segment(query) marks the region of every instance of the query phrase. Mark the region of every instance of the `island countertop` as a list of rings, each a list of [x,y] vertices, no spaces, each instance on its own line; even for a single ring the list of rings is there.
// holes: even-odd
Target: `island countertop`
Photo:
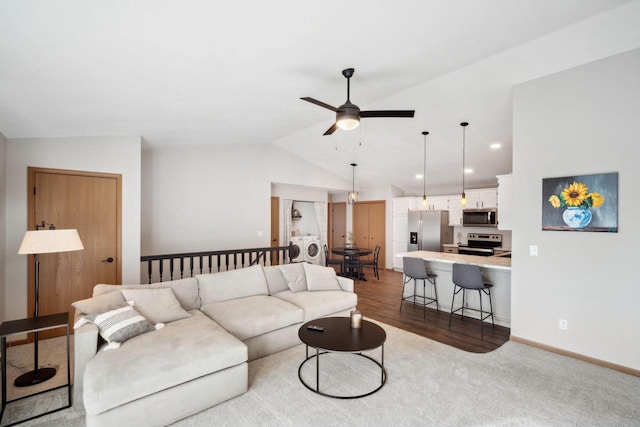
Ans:
[[[414,257],[421,258],[427,261],[433,261],[453,264],[454,263],[460,263],[476,265],[485,268],[504,270],[511,270],[511,258],[497,257],[490,256],[488,257],[441,252],[423,251],[412,251],[394,255],[400,257]]]

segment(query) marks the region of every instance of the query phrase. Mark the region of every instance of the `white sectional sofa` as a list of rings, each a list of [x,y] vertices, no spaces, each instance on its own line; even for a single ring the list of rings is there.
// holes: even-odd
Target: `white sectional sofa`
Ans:
[[[357,306],[357,297],[353,291],[353,280],[337,276],[333,269],[310,264],[287,264],[280,266],[256,266],[219,273],[198,275],[192,278],[146,285],[96,285],[92,299],[75,302],[76,322],[74,356],[74,406],[85,406],[87,426],[105,426],[120,425],[151,426],[166,425],[246,392],[248,388],[248,362],[299,344],[297,332],[302,323],[318,317],[346,315]],[[108,333],[107,328],[96,320],[101,313],[129,309],[130,304],[151,324],[165,327],[141,334],[122,342],[118,348],[103,350],[108,344],[99,337]]]

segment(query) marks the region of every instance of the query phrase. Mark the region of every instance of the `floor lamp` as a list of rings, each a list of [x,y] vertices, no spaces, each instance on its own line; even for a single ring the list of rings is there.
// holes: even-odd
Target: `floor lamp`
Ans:
[[[18,254],[34,254],[35,280],[35,294],[34,317],[39,317],[39,254],[64,252],[80,250],[84,249],[77,230],[73,229],[66,229],[56,230],[53,224],[46,224],[44,221],[40,224],[36,225],[36,230],[26,232],[19,250]],[[17,387],[24,387],[39,384],[55,376],[56,372],[56,368],[39,368],[38,363],[38,332],[34,332],[34,370],[23,374],[16,378],[13,384]]]

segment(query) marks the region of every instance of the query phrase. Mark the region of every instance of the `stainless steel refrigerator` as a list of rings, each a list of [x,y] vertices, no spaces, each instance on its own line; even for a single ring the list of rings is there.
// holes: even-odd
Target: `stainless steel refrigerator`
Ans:
[[[408,247],[408,251],[414,251],[419,250],[441,252],[443,244],[449,244],[453,243],[453,227],[449,226],[449,211],[421,210],[414,211],[410,210],[408,213],[408,230],[409,234]]]

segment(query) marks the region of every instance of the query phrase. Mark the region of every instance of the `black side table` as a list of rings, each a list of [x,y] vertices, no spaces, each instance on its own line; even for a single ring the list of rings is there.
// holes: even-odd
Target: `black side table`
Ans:
[[[72,399],[71,395],[70,372],[70,366],[69,317],[68,313],[59,313],[31,318],[7,321],[0,324],[1,353],[2,361],[2,406],[0,412],[0,423],[7,404],[33,396],[61,388],[67,387],[68,391],[68,405],[10,424],[8,425],[13,425],[37,418],[52,413],[71,407]],[[12,400],[7,400],[7,378],[6,339],[8,336],[43,331],[58,328],[66,328],[67,354],[67,384],[45,390]]]

